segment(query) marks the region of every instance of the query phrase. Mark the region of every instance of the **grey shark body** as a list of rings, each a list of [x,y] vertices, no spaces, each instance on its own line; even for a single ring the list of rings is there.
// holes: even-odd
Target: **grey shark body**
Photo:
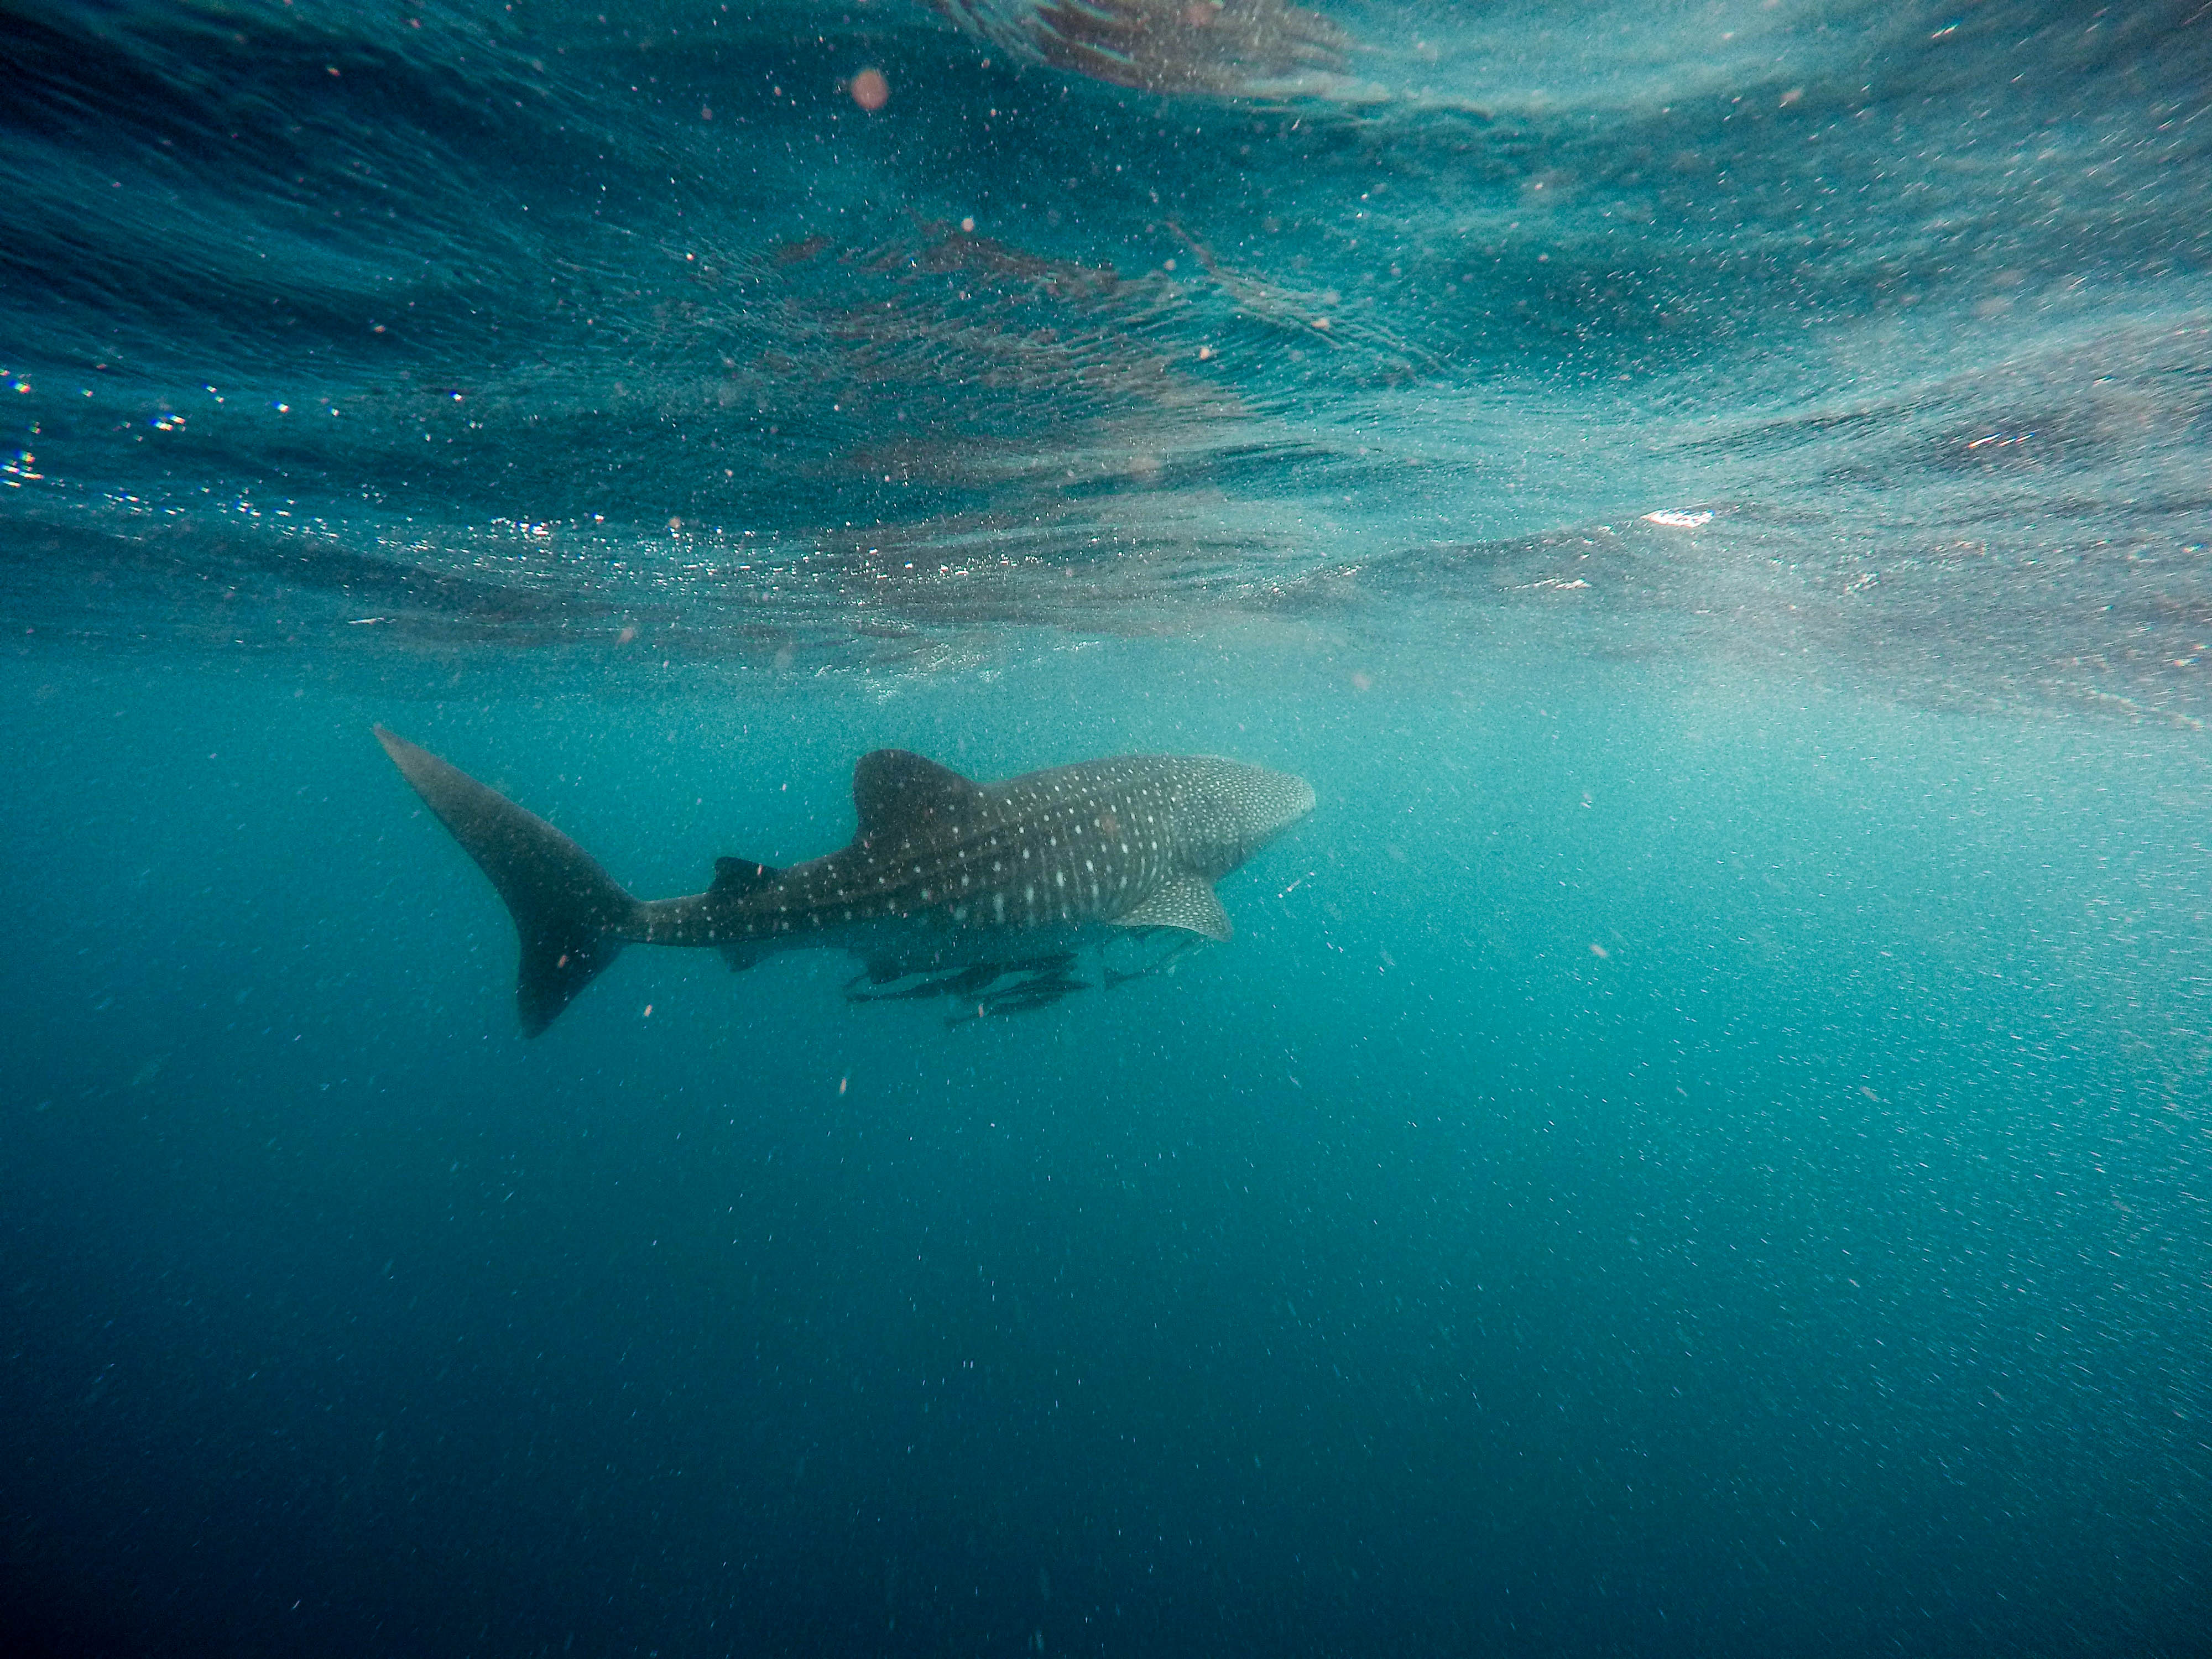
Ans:
[[[1312,809],[1315,795],[1303,779],[1214,757],[1133,756],[1098,760],[982,785],[908,751],[884,749],[863,757],[854,770],[856,836],[838,852],[781,870],[743,859],[719,858],[714,883],[702,893],[658,901],[636,900],[558,830],[434,756],[379,726],[376,735],[398,768],[507,900],[521,944],[517,1006],[526,1035],[536,1035],[629,943],[719,949],[738,969],[785,949],[832,948],[855,952],[876,980],[940,970],[964,986],[994,966],[1065,960],[1065,951],[1133,929],[1168,929],[1225,940],[1231,927],[1212,884]]]

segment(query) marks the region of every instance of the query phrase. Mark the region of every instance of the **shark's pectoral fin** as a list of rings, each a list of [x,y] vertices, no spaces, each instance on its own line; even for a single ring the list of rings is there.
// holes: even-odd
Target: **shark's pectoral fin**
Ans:
[[[1179,928],[1219,942],[1228,940],[1233,933],[1231,921],[1211,884],[1198,877],[1184,877],[1163,887],[1138,906],[1114,919],[1115,925],[1130,928],[1155,927]]]

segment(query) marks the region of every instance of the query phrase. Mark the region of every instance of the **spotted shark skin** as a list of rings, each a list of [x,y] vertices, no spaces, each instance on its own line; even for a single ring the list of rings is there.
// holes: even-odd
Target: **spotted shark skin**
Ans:
[[[1114,930],[1168,928],[1225,940],[1232,929],[1212,884],[1313,809],[1315,794],[1304,779],[1215,757],[1131,756],[1093,761],[982,785],[907,750],[878,750],[860,760],[853,775],[858,833],[843,849],[786,869],[725,857],[705,892],[640,902],[553,826],[408,740],[376,727],[386,752],[507,901],[521,947],[517,1006],[525,1035],[536,1036],[629,943],[720,949],[737,969],[786,949],[832,948],[854,952],[879,976],[1044,955],[1110,938]]]

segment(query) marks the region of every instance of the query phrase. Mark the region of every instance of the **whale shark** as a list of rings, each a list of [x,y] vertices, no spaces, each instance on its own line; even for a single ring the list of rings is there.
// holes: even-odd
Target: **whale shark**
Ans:
[[[524,1035],[535,1037],[630,944],[716,949],[738,970],[785,950],[842,949],[865,963],[848,993],[859,1000],[938,994],[968,1000],[980,1014],[1038,1007],[1085,985],[1068,971],[1081,948],[1126,937],[1168,933],[1175,949],[1200,939],[1227,941],[1233,929],[1212,884],[1310,811],[1316,798],[1304,779],[1212,756],[1133,755],[1094,760],[982,784],[911,751],[884,748],[861,757],[852,775],[857,832],[842,849],[781,869],[739,857],[718,857],[709,886],[687,896],[639,901],[555,826],[418,745],[379,726],[374,734],[407,781],[486,875],[508,908],[520,944],[516,1006]]]

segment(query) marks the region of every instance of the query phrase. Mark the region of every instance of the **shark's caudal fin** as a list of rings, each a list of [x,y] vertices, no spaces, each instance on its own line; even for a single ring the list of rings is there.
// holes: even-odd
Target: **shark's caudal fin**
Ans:
[[[562,1008],[620,954],[624,933],[637,933],[641,906],[583,850],[549,823],[426,750],[379,726],[374,733],[401,772],[491,880],[511,911],[521,947],[516,1004],[525,1035],[534,1036],[546,1028]]]

